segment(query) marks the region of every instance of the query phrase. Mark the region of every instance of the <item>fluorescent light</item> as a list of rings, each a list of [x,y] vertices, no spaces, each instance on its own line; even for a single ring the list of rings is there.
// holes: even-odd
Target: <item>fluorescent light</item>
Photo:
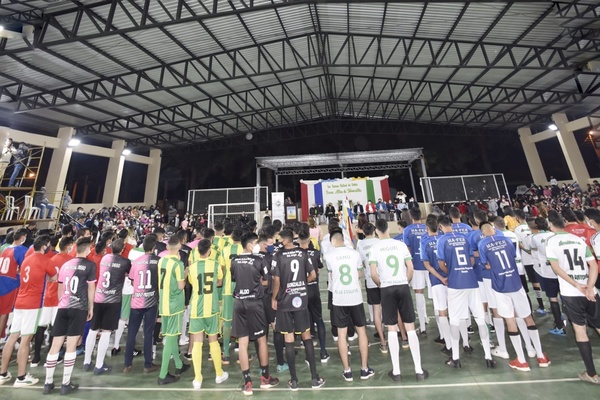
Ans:
[[[80,140],[76,138],[71,138],[68,144],[69,147],[74,147],[78,146],[81,142]]]
[[[4,28],[1,24],[0,26],[0,30],[1,32]]]
[[[126,148],[124,150],[123,148],[122,154],[123,156],[127,156],[131,154],[131,150]]]
[[[548,130],[549,129],[553,131],[557,131],[558,129],[557,125],[553,124],[552,124],[548,126]]]

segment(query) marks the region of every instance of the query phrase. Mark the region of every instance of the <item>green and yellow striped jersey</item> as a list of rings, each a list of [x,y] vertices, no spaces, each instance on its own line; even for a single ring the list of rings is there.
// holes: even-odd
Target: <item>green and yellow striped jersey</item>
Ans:
[[[179,289],[178,282],[185,280],[184,271],[184,265],[177,256],[168,255],[162,258],[159,263],[159,314],[163,316],[175,315],[184,311],[185,307],[184,290]]]
[[[217,260],[210,258],[200,259],[189,266],[188,279],[192,287],[192,295],[189,306],[191,318],[205,318],[213,316],[219,312],[219,301],[217,289],[217,282],[223,278],[222,270]]]

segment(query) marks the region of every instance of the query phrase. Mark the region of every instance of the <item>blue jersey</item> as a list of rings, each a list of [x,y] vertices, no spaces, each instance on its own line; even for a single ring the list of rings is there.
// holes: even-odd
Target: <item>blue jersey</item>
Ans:
[[[478,282],[470,259],[471,251],[467,238],[463,235],[452,232],[443,235],[438,240],[436,255],[439,261],[444,261],[448,271],[448,288],[457,289],[471,289],[478,288]]]
[[[464,223],[453,223],[452,226],[452,231],[466,236],[473,230],[470,226]]]
[[[438,239],[441,236],[437,235],[432,236],[428,234],[421,238],[420,247],[421,260],[424,262],[427,261],[438,273],[444,277],[448,276],[440,269],[436,255]],[[430,273],[430,281],[432,286],[442,284],[442,282],[436,277]]]
[[[484,265],[480,262],[479,257],[475,257],[473,253],[474,251],[478,251],[478,247],[481,240],[485,239],[485,235],[481,232],[482,231],[478,229],[472,231],[468,237],[470,246],[472,250],[471,256],[474,256],[476,266],[481,272],[481,277],[484,279],[491,279],[491,271],[486,269]],[[499,230],[495,230],[497,236],[505,236]]]
[[[405,244],[409,247],[411,255],[413,259],[413,265],[415,270],[425,270],[424,266],[421,260],[420,251],[420,241],[421,237],[427,235],[427,230],[426,225],[419,223],[409,225],[404,231],[403,234],[403,240]]]
[[[516,262],[516,253],[514,245],[511,240],[505,237],[495,235],[487,237],[480,241],[478,249],[481,263],[484,265],[489,264],[491,268],[491,281],[493,290],[500,293],[511,293],[519,291],[522,287],[521,280],[518,273],[518,268]]]
[[[401,234],[399,234],[392,239],[397,240],[404,243],[404,240],[402,232]]]

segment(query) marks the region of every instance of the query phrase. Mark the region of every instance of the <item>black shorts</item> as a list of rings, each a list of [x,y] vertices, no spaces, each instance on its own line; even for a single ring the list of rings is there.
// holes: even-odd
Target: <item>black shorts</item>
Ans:
[[[263,299],[248,299],[246,300],[234,299],[234,304],[232,326],[232,336],[238,338],[245,337],[249,337],[249,340],[254,340],[267,334],[267,321],[265,316]]]
[[[346,328],[350,326],[362,327],[366,325],[366,318],[364,310],[363,304],[352,306],[333,306],[332,313],[332,324],[339,328]]]
[[[290,311],[276,311],[276,316],[275,325],[277,330],[283,334],[293,333],[300,334],[309,330],[311,325],[310,320],[310,315],[307,308],[302,310]]]
[[[588,324],[597,329],[600,329],[600,296],[596,295],[596,302],[590,302],[586,297],[570,296],[562,296],[563,310],[570,321],[574,324],[582,326],[587,326]]]
[[[117,329],[121,311],[121,302],[117,303],[94,303],[94,313],[90,329],[96,331],[100,330],[109,331],[113,331]]]
[[[519,275],[521,280],[522,285],[526,293],[529,293],[529,288],[527,283],[527,279],[525,275]]]
[[[376,287],[377,288],[366,288],[367,302],[367,304],[372,305],[377,305],[381,304],[381,293],[380,288]]]
[[[528,279],[530,283],[534,284],[539,282],[537,274],[535,273],[534,266],[532,265],[525,265],[524,268]]]
[[[61,308],[58,310],[52,330],[52,336],[57,337],[66,336],[71,337],[78,336],[82,336],[84,332],[88,313],[86,310]]]
[[[319,289],[318,285],[307,285],[308,291],[308,310],[313,323],[317,321],[322,319],[322,307]]]
[[[559,284],[558,279],[548,278],[541,277],[541,279],[540,283],[543,290],[546,294],[548,298],[554,298],[558,297],[559,291]]]
[[[327,302],[328,301],[327,305],[329,310],[333,309],[332,308],[332,291],[329,291],[328,289],[328,298]]]
[[[189,305],[192,293],[192,287],[188,280],[187,282],[186,280],[186,284],[184,288],[184,303],[186,307]]]
[[[398,324],[398,312],[399,312],[403,322],[406,323],[415,323],[415,316],[413,302],[408,284],[380,288],[381,294],[383,325],[393,326]]]
[[[270,294],[266,294],[263,298],[263,303],[265,315],[266,320],[268,324],[270,324],[274,323],[275,319],[275,312],[272,307],[272,298]]]

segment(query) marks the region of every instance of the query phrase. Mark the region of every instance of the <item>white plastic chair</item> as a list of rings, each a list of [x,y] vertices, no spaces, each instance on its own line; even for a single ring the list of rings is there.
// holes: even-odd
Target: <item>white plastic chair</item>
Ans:
[[[7,220],[12,220],[13,214],[15,211],[17,216],[19,213],[20,208],[17,206],[15,206],[15,197],[13,196],[7,196],[5,197],[6,203],[6,207],[5,205],[6,210],[4,216],[6,221]]]
[[[25,195],[24,198],[24,206],[19,216],[19,219],[22,220],[25,218],[25,215],[29,209],[29,212],[27,218],[28,219],[35,219],[39,218],[40,211],[40,207],[34,207],[33,204],[33,199],[31,195]]]

